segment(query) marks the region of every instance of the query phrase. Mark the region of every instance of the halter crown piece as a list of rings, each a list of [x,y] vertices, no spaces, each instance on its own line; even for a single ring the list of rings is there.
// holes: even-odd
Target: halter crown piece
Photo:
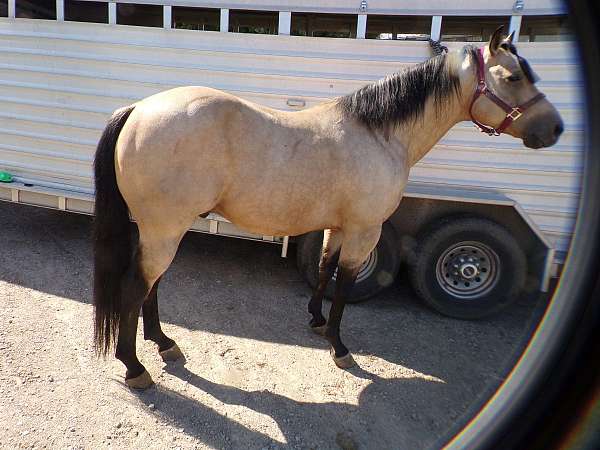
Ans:
[[[494,94],[488,87],[485,81],[485,66],[482,48],[478,48],[477,54],[478,58],[478,82],[477,87],[470,105],[469,113],[472,121],[479,130],[491,136],[498,136],[515,121],[519,119],[526,109],[527,109],[546,96],[541,92],[528,101],[520,105],[513,107]],[[502,123],[496,128],[485,125],[474,118],[472,111],[475,102],[482,95],[486,96],[506,112],[506,116]]]

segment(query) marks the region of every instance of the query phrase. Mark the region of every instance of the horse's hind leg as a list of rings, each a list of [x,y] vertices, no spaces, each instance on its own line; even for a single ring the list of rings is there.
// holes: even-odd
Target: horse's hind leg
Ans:
[[[161,327],[159,316],[157,292],[161,277],[155,283],[142,307],[143,317],[144,340],[151,340],[157,344],[159,353],[164,361],[173,361],[183,357],[183,354],[175,342],[164,334]]]
[[[181,239],[188,227],[181,227],[178,232],[155,226],[148,229],[139,223],[138,227],[140,231],[140,242],[133,261],[123,280],[121,308],[121,312],[116,352],[116,357],[124,363],[127,369],[126,374],[126,382],[130,387],[138,389],[145,389],[153,383],[150,376],[136,356],[136,337],[138,318],[140,309],[156,282],[168,268],[174,257]]]
[[[356,277],[362,264],[376,245],[379,239],[381,231],[381,225],[359,232],[345,232],[341,249],[336,284],[336,290],[326,326],[325,336],[331,345],[330,352],[336,365],[341,368],[347,368],[355,365],[351,354],[341,340],[340,333],[340,326],[346,299],[355,283]]]
[[[322,313],[322,302],[325,290],[334,273],[337,266],[340,253],[340,249],[342,241],[342,235],[340,231],[334,230],[325,230],[324,235],[322,252],[319,264],[318,284],[314,291],[308,306],[308,311],[313,316],[309,324],[312,330],[318,334],[324,335],[326,326],[326,320]]]
[[[153,383],[151,377],[138,359],[136,353],[136,336],[139,312],[143,302],[146,298],[150,290],[151,284],[144,276],[140,266],[141,254],[137,249],[133,261],[122,281],[122,288],[119,327],[115,356],[124,363],[127,369],[125,379],[129,387],[140,389],[145,389]]]

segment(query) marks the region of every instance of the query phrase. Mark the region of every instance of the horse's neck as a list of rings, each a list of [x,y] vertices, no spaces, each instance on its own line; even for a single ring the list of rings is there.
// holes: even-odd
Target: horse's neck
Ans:
[[[453,99],[447,103],[448,107],[441,109],[436,113],[435,108],[431,107],[427,107],[422,118],[419,118],[413,122],[399,129],[396,135],[402,146],[408,153],[408,160],[411,167],[421,160],[442,137],[457,123],[463,120],[462,108],[460,107],[459,102]]]
[[[457,64],[461,81],[460,96],[452,96],[438,109],[431,98],[427,103],[423,115],[415,120],[399,127],[395,134],[402,145],[403,150],[408,152],[409,166],[413,166],[424,157],[439,140],[456,124],[469,118],[469,106],[476,83],[474,72],[470,61],[456,59],[455,64]]]

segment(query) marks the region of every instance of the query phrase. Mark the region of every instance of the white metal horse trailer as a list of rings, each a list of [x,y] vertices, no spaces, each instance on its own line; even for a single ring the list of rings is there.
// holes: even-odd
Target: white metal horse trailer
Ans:
[[[452,50],[468,43],[483,45],[498,24],[517,34],[519,53],[527,58],[540,77],[539,87],[558,108],[565,122],[565,131],[558,144],[546,150],[529,150],[518,140],[506,135],[492,137],[482,134],[469,123],[457,124],[412,171],[405,197],[384,228],[382,239],[360,272],[352,301],[364,300],[392,282],[402,261],[408,265],[417,293],[441,313],[464,318],[486,316],[524,289],[545,291],[565,258],[577,211],[582,164],[584,111],[581,78],[577,70],[578,55],[564,7],[556,0],[432,0],[424,3],[407,0],[302,0],[275,2],[264,0],[145,0],[141,3],[62,0],[0,0],[0,169],[6,182],[0,182],[0,200],[89,214],[93,211],[92,165],[95,147],[108,117],[115,109],[162,90],[181,85],[204,85],[228,91],[259,104],[292,111],[350,92],[374,80],[433,56],[427,39],[439,40]],[[212,215],[196,220],[192,230],[280,244],[285,257],[289,240],[286,236],[257,236],[243,232],[220,216]],[[297,238],[299,269],[314,284],[321,237],[315,233]],[[522,274],[522,282],[498,282],[508,269]]]

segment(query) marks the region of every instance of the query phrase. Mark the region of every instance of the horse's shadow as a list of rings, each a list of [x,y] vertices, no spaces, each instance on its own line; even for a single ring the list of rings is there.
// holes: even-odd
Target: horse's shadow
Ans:
[[[372,382],[360,393],[357,404],[338,402],[303,402],[266,390],[248,391],[235,387],[212,382],[189,370],[181,364],[164,367],[167,373],[208,394],[224,404],[241,406],[270,417],[277,425],[286,442],[281,442],[267,434],[251,429],[192,398],[171,390],[161,385],[144,392],[134,392],[144,404],[155,403],[155,413],[187,434],[214,448],[263,448],[268,447],[303,448],[421,448],[443,441],[453,433],[449,429],[440,440],[439,433],[432,433],[431,427],[438,411],[429,411],[426,405],[442,392],[443,383],[415,378],[400,378],[386,379],[356,367],[349,370],[354,376],[367,379]],[[402,406],[394,403],[394,399],[402,400]],[[391,390],[399,394],[389,397]]]

